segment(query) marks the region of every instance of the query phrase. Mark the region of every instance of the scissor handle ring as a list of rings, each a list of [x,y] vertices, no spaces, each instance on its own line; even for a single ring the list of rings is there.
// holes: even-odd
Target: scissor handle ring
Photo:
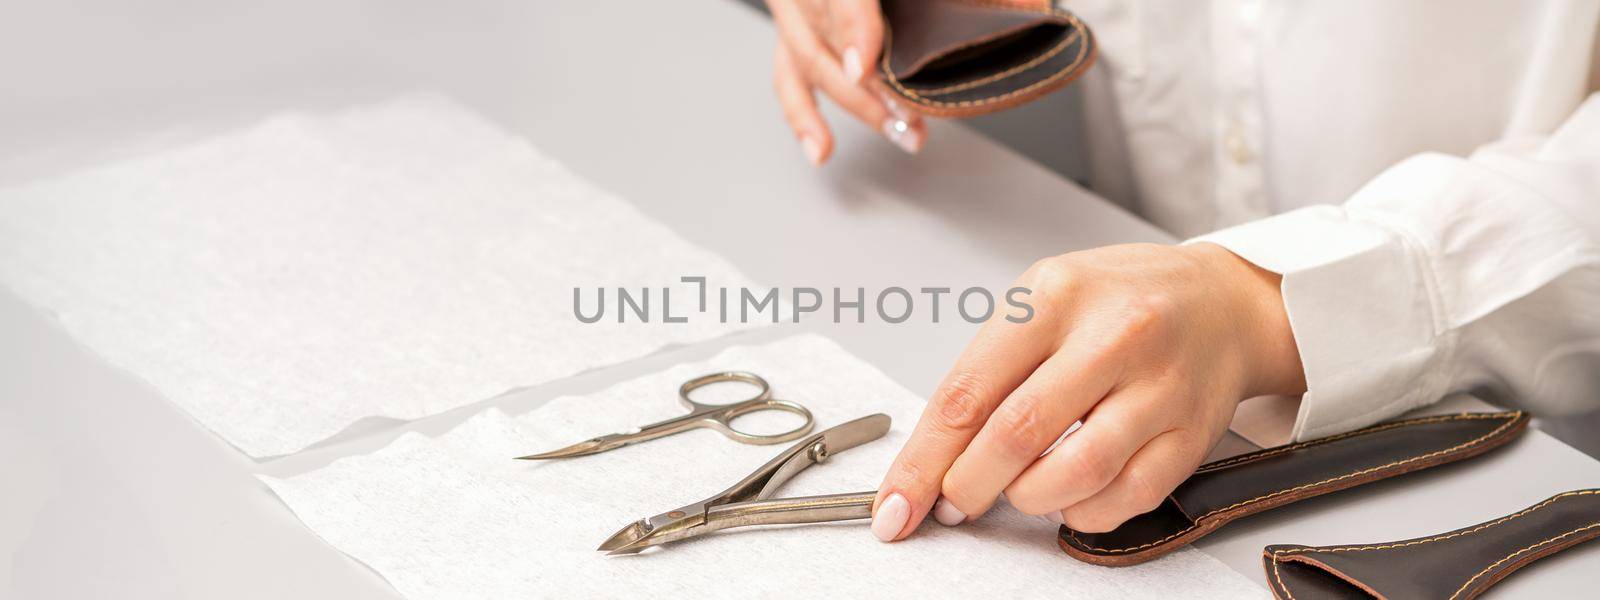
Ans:
[[[742,443],[758,445],[770,445],[794,440],[805,436],[813,429],[815,422],[812,413],[805,407],[792,401],[768,398],[758,398],[724,406],[721,410],[705,417],[708,426],[718,430],[729,438]],[[760,411],[777,410],[802,416],[805,420],[801,425],[789,431],[775,434],[753,434],[737,430],[732,423],[738,416]]]
[[[681,385],[678,393],[680,402],[687,408],[697,412],[716,409],[720,407],[737,405],[741,402],[725,404],[710,404],[697,402],[690,398],[690,393],[696,389],[717,383],[726,382],[739,382],[751,384],[759,388],[759,393],[743,402],[769,399],[771,394],[770,386],[765,379],[753,373],[742,371],[729,371],[708,374],[686,381]]]

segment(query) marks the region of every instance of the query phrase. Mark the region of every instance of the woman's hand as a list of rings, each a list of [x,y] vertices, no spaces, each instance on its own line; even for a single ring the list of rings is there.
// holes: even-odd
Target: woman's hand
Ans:
[[[1037,262],[1015,284],[1033,290],[1028,299],[1036,314],[1026,323],[1012,323],[999,314],[984,325],[939,388],[883,482],[874,509],[872,532],[886,541],[908,536],[931,511],[940,522],[951,526],[984,514],[1003,491],[1013,507],[1088,532],[1107,532],[1133,516],[1153,509],[1199,465],[1228,426],[1238,400],[1262,394],[1296,394],[1304,391],[1304,377],[1279,290],[1279,276],[1257,268],[1216,245],[1202,243],[1184,246],[1122,245],[1066,254]],[[1049,450],[1076,421],[1083,426]]]
[[[819,113],[814,93],[818,88],[846,110],[909,153],[920,151],[927,131],[920,117],[903,109],[884,92],[873,74],[881,54],[883,23],[878,0],[766,0],[780,35],[774,59],[774,85],[780,105],[806,156],[813,164],[820,165],[832,154],[833,140],[830,129]]]

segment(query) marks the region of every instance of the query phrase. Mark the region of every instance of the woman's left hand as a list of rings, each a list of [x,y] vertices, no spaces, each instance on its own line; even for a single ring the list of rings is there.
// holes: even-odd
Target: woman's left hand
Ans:
[[[984,514],[1003,491],[1010,503],[1024,513],[1043,516],[1085,532],[1105,532],[1156,506],[1201,463],[1228,425],[1239,400],[1262,394],[1295,394],[1305,391],[1304,377],[1275,274],[1259,269],[1217,245],[1203,243],[1183,246],[1123,245],[1072,253],[1039,261],[1015,284],[1029,289],[1035,317],[1021,324],[997,315],[985,324],[938,389],[883,482],[874,509],[872,531],[886,542],[909,535],[930,512],[950,526]],[[1083,426],[1046,453],[1076,421]]]

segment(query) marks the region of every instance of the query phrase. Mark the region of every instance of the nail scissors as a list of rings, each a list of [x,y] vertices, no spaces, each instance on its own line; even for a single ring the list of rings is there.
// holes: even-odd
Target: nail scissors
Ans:
[[[800,524],[869,518],[876,491],[776,499],[769,499],[779,486],[807,467],[824,462],[832,455],[882,437],[890,428],[891,418],[883,414],[874,414],[813,434],[786,450],[728,489],[710,498],[630,523],[605,540],[597,549],[612,554],[632,554],[654,545],[681,540],[728,528],[755,525]]]
[[[599,436],[556,450],[516,458],[523,460],[561,459],[595,454],[696,428],[713,428],[734,441],[746,444],[763,445],[775,444],[794,440],[806,435],[814,427],[814,418],[808,409],[795,402],[771,398],[771,390],[767,381],[751,372],[730,371],[709,374],[692,379],[682,384],[678,392],[679,402],[691,411],[682,416],[643,426],[633,431]],[[753,434],[734,429],[732,420],[742,415],[770,410],[793,413],[804,418],[804,423],[790,431],[774,434]],[[760,390],[756,395],[747,399],[727,404],[710,404],[698,402],[690,398],[690,393],[697,389],[721,382],[741,382],[756,386]]]

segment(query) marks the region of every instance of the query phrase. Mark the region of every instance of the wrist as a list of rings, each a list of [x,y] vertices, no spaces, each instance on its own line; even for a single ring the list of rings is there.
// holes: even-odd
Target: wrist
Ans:
[[[1230,298],[1229,314],[1236,315],[1239,338],[1239,350],[1244,360],[1244,397],[1267,395],[1299,395],[1306,390],[1304,370],[1282,296],[1280,275],[1259,267],[1217,244],[1202,242],[1186,246],[1202,256],[1221,284],[1222,297]]]

